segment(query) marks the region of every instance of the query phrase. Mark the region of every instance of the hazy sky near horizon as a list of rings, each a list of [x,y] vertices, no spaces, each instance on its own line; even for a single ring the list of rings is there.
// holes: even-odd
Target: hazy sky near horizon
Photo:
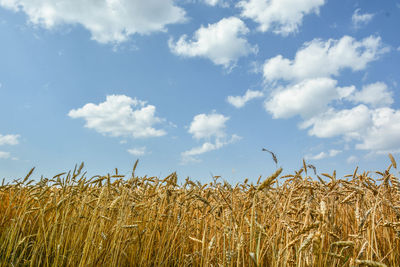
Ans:
[[[269,154],[260,150],[265,147],[278,155],[279,165],[288,173],[300,169],[303,159],[316,166],[318,172],[331,172],[335,169],[341,175],[351,173],[357,165],[364,170],[383,170],[390,164],[386,153],[393,153],[397,159],[400,151],[400,1],[345,0],[147,0],[0,0],[0,178],[10,179],[24,176],[31,167],[37,166],[34,177],[51,176],[70,169],[84,160],[89,175],[104,174],[118,168],[122,174],[129,174],[134,161],[139,158],[138,175],[165,176],[174,171],[183,179],[188,176],[201,181],[209,181],[212,175],[219,175],[233,183],[248,178],[255,180],[261,175],[269,175],[276,167]]]

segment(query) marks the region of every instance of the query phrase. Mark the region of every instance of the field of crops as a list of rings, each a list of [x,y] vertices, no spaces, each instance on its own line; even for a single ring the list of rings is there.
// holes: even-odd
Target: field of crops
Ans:
[[[396,162],[390,154],[389,168],[377,173],[378,180],[371,179],[372,174],[357,170],[341,179],[334,174],[314,174],[313,166],[305,163],[303,168],[290,175],[279,169],[272,175],[253,184],[246,180],[233,186],[216,176],[213,182],[205,185],[187,179],[179,183],[175,173],[164,178],[136,176],[134,167],[131,175],[124,177],[116,170],[111,174],[86,178],[82,170],[83,165],[68,173],[59,174],[50,179],[32,180],[32,172],[26,177],[0,187],[0,266],[331,266],[400,266],[400,192]]]

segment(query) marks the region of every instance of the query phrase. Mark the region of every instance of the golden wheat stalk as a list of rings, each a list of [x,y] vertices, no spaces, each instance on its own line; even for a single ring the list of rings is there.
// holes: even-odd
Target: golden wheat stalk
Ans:
[[[277,170],[263,182],[259,185],[258,190],[262,190],[266,188],[267,188],[274,183],[275,183],[275,179],[280,175],[283,169],[281,168],[280,168]]]

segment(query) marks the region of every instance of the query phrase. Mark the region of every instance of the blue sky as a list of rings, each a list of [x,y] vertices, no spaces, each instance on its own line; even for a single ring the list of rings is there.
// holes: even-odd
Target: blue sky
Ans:
[[[274,171],[276,167],[269,154],[260,150],[265,147],[277,154],[280,165],[287,174],[300,168],[303,158],[317,167],[318,172],[331,172],[335,169],[341,175],[351,173],[357,165],[364,170],[383,170],[390,164],[386,153],[400,153],[400,116],[399,95],[400,73],[400,1],[262,0],[223,1],[219,0],[104,0],[98,1],[58,0],[0,0],[0,177],[8,179],[24,176],[32,166],[36,166],[35,176],[52,176],[84,161],[89,175],[105,174],[117,167],[124,174],[128,174],[135,160],[139,157],[138,175],[165,176],[176,170],[181,179],[188,177],[209,182],[211,175],[219,175],[233,183],[249,178],[253,181]]]

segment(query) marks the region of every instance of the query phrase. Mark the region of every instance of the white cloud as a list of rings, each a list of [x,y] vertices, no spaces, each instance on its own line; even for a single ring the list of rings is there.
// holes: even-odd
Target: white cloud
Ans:
[[[225,122],[230,118],[221,114],[213,113],[211,114],[199,114],[194,117],[189,129],[189,133],[191,133],[195,139],[200,139],[204,139],[202,138],[208,139],[212,137],[221,138],[225,136],[225,127],[226,129]]]
[[[350,109],[337,110],[331,109],[306,121],[300,124],[300,128],[310,128],[308,134],[321,138],[327,138],[337,136],[343,136],[346,141],[356,140],[355,148],[361,150],[368,150],[372,152],[380,154],[393,153],[400,153],[400,110],[396,110],[388,107],[376,108],[369,108],[362,104]]]
[[[209,5],[214,6],[218,4],[218,3],[222,1],[218,0],[204,0],[205,3]]]
[[[334,157],[342,152],[341,150],[330,149],[328,153],[326,152],[321,152],[315,155],[306,155],[305,158],[311,160],[319,160],[330,157]]]
[[[225,131],[225,123],[230,119],[222,114],[213,113],[209,114],[199,114],[194,117],[188,132],[192,134],[193,138],[200,140],[206,140],[202,145],[183,152],[181,153],[182,159],[182,163],[195,162],[200,161],[193,156],[196,156],[210,151],[217,150],[231,143],[235,142],[242,138],[234,134],[229,138]]]
[[[297,31],[302,22],[304,16],[312,13],[319,14],[319,8],[325,4],[325,0],[301,0],[303,1],[295,0],[242,0],[236,6],[242,9],[241,16],[246,18],[250,18],[259,24],[258,29],[263,32],[271,30],[276,34],[280,34],[285,36],[289,34]]]
[[[146,147],[140,147],[138,148],[132,148],[127,150],[129,154],[130,153],[132,155],[137,156],[141,156],[145,154],[146,154]]]
[[[282,89],[277,89],[272,93],[270,98],[264,104],[265,109],[271,113],[274,118],[288,118],[296,115],[300,115],[304,118],[308,118],[324,111],[328,108],[328,104],[333,100],[343,98],[349,95],[356,88],[352,87],[336,87],[338,81],[328,78],[318,78],[314,79],[307,79],[296,84],[290,85]]]
[[[339,87],[333,76],[339,76],[342,70],[347,69],[354,71],[364,70],[370,62],[378,59],[380,55],[388,51],[388,47],[382,44],[380,37],[370,36],[359,41],[347,35],[338,40],[329,40],[325,42],[317,39],[305,44],[297,52],[293,60],[285,58],[280,55],[265,61],[263,73],[266,85],[271,86],[271,93],[264,103],[265,110],[272,114],[273,118],[287,118],[300,115],[303,120],[299,125],[300,129],[307,129],[309,135],[324,138],[341,137],[348,143],[354,140],[356,149],[368,150],[374,153],[400,152],[400,110],[392,110],[389,106],[394,103],[393,93],[383,81],[364,85],[361,90],[356,90],[355,86]],[[325,151],[308,157],[316,159],[333,156]]]
[[[20,135],[12,134],[4,135],[0,134],[0,146],[5,145],[15,145],[19,144],[19,141]],[[0,151],[0,159],[8,159],[17,160],[19,159],[15,157],[11,157],[11,153],[10,152]]]
[[[361,150],[368,150],[377,153],[383,154],[400,152],[400,110],[396,110],[388,107],[370,109],[366,106],[362,104],[350,109],[345,109],[337,111],[332,109],[318,116],[316,116],[302,123],[301,128],[311,128],[308,134],[322,138],[327,138],[337,136],[343,136],[347,141],[356,140],[355,148]]]
[[[360,10],[359,8],[355,10],[352,16],[352,21],[354,28],[359,28],[367,24],[373,19],[374,15],[375,14],[367,13],[362,14],[361,15]]]
[[[93,40],[103,43],[119,43],[125,41],[133,34],[146,34],[166,30],[166,25],[183,22],[185,19],[185,11],[181,8],[175,5],[173,0],[102,0],[92,1],[70,0],[0,0],[0,6],[17,11],[21,11],[27,14],[29,18],[29,22],[35,25],[39,25],[47,29],[52,29],[63,24],[74,25],[79,24],[90,31]]]
[[[379,107],[389,105],[393,103],[392,92],[388,91],[388,87],[385,83],[379,82],[367,85],[360,91],[356,91],[355,86],[341,87],[337,87],[337,81],[329,78],[317,78],[315,79],[307,79],[295,84],[291,84],[283,88],[276,88],[271,94],[270,98],[265,101],[264,108],[273,115],[273,118],[287,118],[299,115],[304,119],[316,118],[323,118],[324,121],[333,114],[340,116],[333,110],[327,113],[324,112],[328,110],[331,103],[336,100],[347,100],[358,104],[361,103],[370,105],[373,107]],[[364,110],[368,110],[365,106]]]
[[[353,164],[357,162],[358,162],[358,157],[353,155],[351,156],[349,156],[346,161],[348,164]]]
[[[330,39],[325,42],[319,39],[315,39],[311,42],[305,43],[301,49],[297,51],[294,60],[287,59],[280,55],[265,61],[263,74],[266,81],[270,82],[283,79],[284,80],[290,81],[321,77],[338,76],[340,71],[346,68],[356,71],[365,69],[368,63],[377,59],[383,53],[387,52],[388,48],[383,45],[380,37],[370,36],[360,41],[358,41],[349,36],[345,36],[338,40]]]
[[[0,151],[0,159],[7,159],[11,158],[11,154],[8,152]]]
[[[243,107],[247,102],[253,99],[262,97],[264,96],[263,92],[259,91],[251,90],[247,90],[244,96],[228,96],[227,99],[228,103],[229,103],[234,106],[234,107],[239,108]]]
[[[334,157],[342,152],[343,151],[339,150],[331,149],[329,152],[329,156],[332,157]]]
[[[174,42],[171,38],[169,41],[169,45],[170,49],[174,54],[189,57],[204,57],[210,59],[214,64],[223,66],[226,68],[232,67],[240,57],[246,56],[252,53],[257,53],[258,49],[257,46],[252,46],[243,36],[247,34],[249,30],[246,26],[243,21],[235,17],[228,18],[225,18],[214,24],[210,24],[206,27],[202,26],[195,32],[192,40],[188,40],[186,35],[181,36],[178,41]]]
[[[106,97],[106,101],[97,105],[92,103],[88,103],[81,108],[72,110],[67,114],[72,118],[82,118],[86,120],[85,127],[96,130],[97,132],[115,137],[124,136],[130,136],[134,138],[159,137],[166,134],[165,130],[156,129],[152,126],[163,121],[161,119],[155,116],[156,107],[152,105],[147,105],[146,102],[137,100],[124,95],[110,95]]]
[[[207,5],[214,6],[219,5],[223,7],[228,7],[229,5],[228,3],[223,0],[203,0],[205,4],[206,3]]]
[[[15,134],[4,135],[0,134],[0,145],[15,145],[19,144],[19,140],[20,136],[21,135]]]
[[[315,155],[309,155],[305,156],[305,159],[308,160],[318,160],[323,159],[327,157],[327,153],[325,152],[321,152]]]
[[[310,135],[315,136],[322,138],[326,138],[343,135],[347,136],[349,138],[356,138],[360,137],[360,130],[364,129],[371,124],[371,112],[367,106],[361,104],[351,109],[345,109],[337,111],[332,108],[325,112],[321,114],[315,116],[307,120],[300,124],[300,128],[311,128],[308,132]]]
[[[380,153],[390,153],[400,152],[400,110],[396,110],[386,107],[382,108],[378,108],[372,112],[372,122],[363,134],[362,142],[356,145],[357,149],[367,150],[371,150]]]
[[[189,150],[182,153],[182,155],[184,158],[198,155],[211,151],[219,149],[226,145],[234,142],[241,139],[238,135],[234,135],[228,140],[224,140],[216,139],[215,143],[207,142],[203,143],[200,147],[195,147]]]
[[[356,92],[352,95],[347,98],[356,103],[360,103],[369,104],[375,107],[389,106],[394,102],[393,97],[393,92],[389,91],[388,87],[385,83],[381,82],[378,82],[364,86],[361,91]]]

